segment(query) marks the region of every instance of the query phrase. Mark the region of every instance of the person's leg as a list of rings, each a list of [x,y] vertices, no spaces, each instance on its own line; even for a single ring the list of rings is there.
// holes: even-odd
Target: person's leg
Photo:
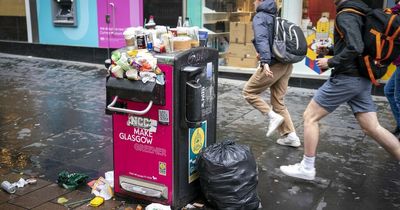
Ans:
[[[310,103],[308,105],[303,115],[304,121],[304,155],[308,157],[315,157],[316,155],[316,150],[319,140],[319,121],[324,117],[330,113],[327,111],[312,99]]]
[[[396,130],[392,132],[394,132],[398,130],[400,125],[400,121],[399,123],[400,117],[399,109],[398,105],[400,104],[400,93],[396,93],[396,91],[400,91],[400,81],[396,80],[400,80],[400,76],[396,77],[400,73],[397,69],[385,85],[384,87],[384,91],[385,95],[388,100],[392,112],[395,119],[397,123]],[[396,96],[398,97],[398,101],[396,101]]]
[[[265,115],[272,110],[270,106],[263,99],[260,94],[266,90],[275,82],[274,78],[268,77],[266,76],[264,71],[260,68],[259,67],[256,71],[247,82],[244,87],[242,94],[246,101],[255,108]]]
[[[393,155],[396,159],[400,161],[400,143],[396,137],[390,132],[381,126],[378,121],[377,117],[376,112],[366,112],[362,113],[356,113],[355,115],[361,127],[366,134],[371,137],[376,141],[388,152]]]
[[[284,102],[284,98],[287,92],[289,79],[292,72],[293,66],[292,64],[285,64],[283,65],[274,65],[270,68],[277,80],[270,88],[271,94],[271,104],[274,111],[284,117],[284,121],[278,128],[281,135],[288,134],[295,131],[295,129],[290,115]]]
[[[293,165],[284,165],[279,168],[285,175],[308,180],[314,180],[316,172],[315,167],[315,161],[316,151],[319,140],[319,121],[324,117],[335,110],[338,106],[354,97],[360,90],[355,89],[360,81],[358,78],[341,75],[331,77],[318,89],[310,103],[308,105],[304,113],[304,154],[301,162]]]
[[[298,147],[302,146],[300,140],[296,133],[290,114],[284,102],[284,98],[287,92],[288,86],[288,82],[290,78],[293,68],[293,64],[283,64],[282,69],[273,69],[280,77],[270,88],[271,92],[271,103],[273,108],[275,112],[284,117],[284,121],[278,128],[280,136],[275,143],[285,146]],[[274,73],[275,78],[275,72]]]
[[[330,113],[327,111],[312,99],[308,105],[304,114],[304,153],[303,158],[301,162],[293,165],[281,166],[280,169],[286,175],[298,178],[309,180],[314,180],[316,174],[315,165],[315,161],[316,151],[319,140],[319,127],[318,122],[324,117]]]
[[[263,92],[267,89],[273,84],[274,84],[281,73],[277,70],[276,75],[274,71],[274,77],[267,77],[264,71],[259,67],[246,84],[242,92],[244,97],[246,101],[263,114],[269,117],[267,136],[268,136],[284,121],[283,117],[273,111],[271,107],[262,99],[261,94]],[[278,69],[277,67],[282,64],[276,64],[269,67],[273,69]]]

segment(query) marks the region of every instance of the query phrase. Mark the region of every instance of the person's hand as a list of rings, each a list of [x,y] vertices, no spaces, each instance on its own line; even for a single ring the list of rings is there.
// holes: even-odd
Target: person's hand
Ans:
[[[320,46],[316,49],[316,53],[319,55],[323,55],[324,56],[328,54],[329,53],[329,49],[325,46]]]
[[[328,63],[328,59],[326,58],[318,58],[320,59],[316,59],[317,66],[322,70],[325,70],[329,68]]]
[[[274,78],[273,77],[273,73],[270,69],[268,64],[264,64],[263,69],[262,69],[266,75],[268,77]]]
[[[260,60],[260,56],[258,52],[256,56],[257,60]]]

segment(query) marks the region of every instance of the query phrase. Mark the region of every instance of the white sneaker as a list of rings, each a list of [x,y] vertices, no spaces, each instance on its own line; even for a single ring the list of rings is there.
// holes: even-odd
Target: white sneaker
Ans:
[[[295,138],[288,135],[284,136],[280,137],[282,138],[277,139],[276,143],[284,146],[299,147],[301,146],[301,142],[300,142],[299,138]]]
[[[268,137],[283,123],[284,119],[281,115],[277,114],[275,115],[277,116],[275,116],[271,118],[270,118],[269,122],[268,129],[266,136]]]
[[[285,175],[302,179],[309,180],[314,180],[315,178],[316,172],[315,168],[314,168],[310,170],[305,169],[301,163],[297,163],[297,164],[285,166],[280,166],[280,169]]]

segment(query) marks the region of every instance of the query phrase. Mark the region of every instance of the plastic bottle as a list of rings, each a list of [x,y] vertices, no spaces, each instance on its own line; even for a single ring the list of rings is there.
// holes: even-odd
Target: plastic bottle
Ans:
[[[149,18],[149,21],[145,24],[145,28],[150,29],[154,29],[156,25],[156,24],[154,20],[154,16],[151,15]]]
[[[178,18],[177,27],[182,27],[182,16],[179,16]]]
[[[190,17],[186,17],[184,22],[183,27],[190,27],[189,18]]]
[[[319,40],[323,39],[327,39],[329,38],[329,34],[330,24],[329,19],[324,15],[323,14],[319,20],[318,19],[316,30],[316,38]]]

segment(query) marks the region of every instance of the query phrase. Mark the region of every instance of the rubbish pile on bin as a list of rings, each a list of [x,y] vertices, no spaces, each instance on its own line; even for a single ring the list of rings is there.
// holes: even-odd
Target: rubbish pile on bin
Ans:
[[[110,75],[117,78],[125,78],[131,80],[140,80],[144,83],[149,82],[156,82],[161,85],[164,85],[164,76],[161,70],[157,65],[157,59],[150,53],[146,50],[140,50],[136,49],[128,50],[124,49],[120,49],[113,52],[111,58],[112,63],[108,70]]]
[[[208,35],[207,31],[202,30],[197,27],[189,27],[188,21],[184,21],[188,23],[182,25],[179,20],[176,28],[172,28],[165,26],[160,26],[155,24],[153,17],[150,17],[149,22],[143,27],[128,27],[123,33],[126,42],[126,46],[113,52],[111,58],[111,65],[108,70],[110,75],[116,78],[125,78],[131,80],[140,80],[145,83],[149,81],[164,85],[164,77],[162,72],[157,66],[157,59],[153,56],[153,52],[158,53],[172,53],[176,51],[180,51],[187,50],[191,48],[206,45]]]

